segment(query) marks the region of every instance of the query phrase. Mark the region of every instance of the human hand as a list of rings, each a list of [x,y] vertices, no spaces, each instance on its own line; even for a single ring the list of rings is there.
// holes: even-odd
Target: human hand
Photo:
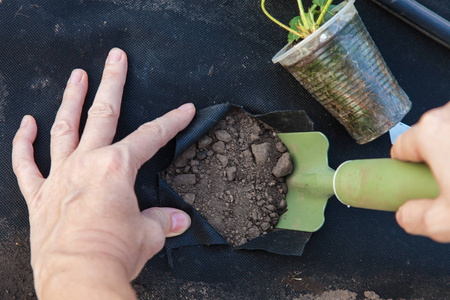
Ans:
[[[438,242],[450,242],[450,102],[444,106],[434,109],[424,114],[416,125],[412,126],[410,130],[398,137],[391,150],[391,157],[395,159],[414,162],[425,162],[430,168],[437,182],[440,189],[440,195],[435,199],[421,199],[408,201],[400,207],[396,214],[398,224],[411,234],[427,236]]]
[[[13,168],[29,209],[30,225],[31,261],[33,269],[37,294],[40,299],[89,299],[93,298],[116,299],[135,297],[129,282],[138,275],[146,262],[164,246],[165,238],[183,233],[190,225],[190,217],[180,210],[169,208],[151,208],[140,212],[134,189],[135,179],[139,168],[192,120],[196,110],[192,104],[186,104],[149,123],[144,124],[124,139],[111,145],[116,130],[127,69],[127,56],[121,49],[113,49],[107,59],[102,79],[93,104],[89,111],[86,125],[80,140],[78,136],[80,116],[88,85],[87,74],[82,70],[74,70],[68,82],[61,105],[51,131],[51,168],[48,178],[43,178],[34,161],[32,145],[37,135],[37,124],[32,116],[25,116],[13,142]]]

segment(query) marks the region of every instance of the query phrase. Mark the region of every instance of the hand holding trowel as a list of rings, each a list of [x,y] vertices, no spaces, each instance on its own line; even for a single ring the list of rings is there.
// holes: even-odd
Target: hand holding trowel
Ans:
[[[278,135],[290,153],[294,166],[294,172],[287,178],[288,192],[286,198],[288,211],[281,216],[277,228],[312,232],[317,231],[324,223],[324,211],[328,198],[334,195],[345,205],[362,208],[390,211],[396,211],[405,201],[422,198],[436,198],[439,193],[439,188],[429,168],[424,163],[411,163],[390,159],[371,159],[347,161],[340,165],[335,171],[328,166],[327,154],[329,145],[326,137],[321,132],[304,132],[300,133],[282,133]]]
[[[390,130],[391,142],[410,127],[400,122],[411,107],[411,102],[389,70],[369,35],[364,29],[348,29],[364,27],[353,7],[353,0],[341,2],[332,12],[333,17],[321,27],[296,44],[292,42],[279,51],[272,60],[286,68],[310,93],[320,103],[339,121],[359,144],[370,142]],[[335,171],[328,167],[327,159],[328,141],[321,133],[309,132],[305,133],[285,133],[279,135],[293,158],[294,172],[287,180],[288,188],[287,201],[289,210],[282,215],[277,226],[279,228],[306,231],[317,231],[324,222],[324,209],[329,197],[335,195],[344,204],[357,207],[390,211],[396,211],[405,201],[421,198],[434,198],[438,196],[439,189],[428,167],[424,164],[410,163],[389,159],[356,160],[343,163]],[[379,2],[388,3],[392,10],[404,12],[406,7],[409,16],[419,16],[420,22],[416,24],[423,30],[432,29],[433,37],[444,37],[448,30],[448,22],[424,9],[414,1],[389,1],[373,0]],[[270,19],[280,25],[265,9],[263,0],[262,9]]]

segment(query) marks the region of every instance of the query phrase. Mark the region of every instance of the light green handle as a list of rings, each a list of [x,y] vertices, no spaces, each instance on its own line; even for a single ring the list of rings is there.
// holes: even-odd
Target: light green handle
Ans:
[[[392,159],[368,159],[366,160],[358,160],[348,161],[340,165],[335,174],[333,184],[336,197],[343,203],[347,205],[362,208],[390,211],[395,211],[405,202],[412,199],[435,198],[439,195],[439,188],[430,170],[425,164],[404,162]]]

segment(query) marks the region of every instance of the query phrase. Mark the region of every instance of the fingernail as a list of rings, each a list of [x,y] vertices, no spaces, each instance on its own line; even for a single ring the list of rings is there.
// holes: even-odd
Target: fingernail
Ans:
[[[187,214],[179,212],[175,212],[171,216],[172,225],[171,232],[176,233],[184,232],[189,227],[191,222],[190,218]]]
[[[122,56],[122,52],[121,50],[117,48],[113,48],[110,52],[108,56],[107,63],[116,63],[120,61]]]
[[[178,110],[186,111],[191,110],[195,108],[193,104],[191,103],[188,103],[184,104],[179,107],[178,106]]]
[[[81,81],[82,75],[82,71],[80,69],[76,69],[74,70],[73,70],[69,79],[69,83],[77,83]]]
[[[21,122],[20,126],[21,128],[26,126],[28,123],[28,116],[24,116]]]

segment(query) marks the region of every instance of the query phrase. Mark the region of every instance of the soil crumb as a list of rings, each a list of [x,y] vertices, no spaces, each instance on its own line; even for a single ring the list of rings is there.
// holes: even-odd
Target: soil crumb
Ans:
[[[365,298],[363,299],[372,300],[379,300],[383,298],[379,298],[381,297],[373,291],[364,291],[364,296]]]
[[[353,300],[357,299],[357,293],[351,291],[345,290],[335,290],[333,291],[326,291],[324,292],[320,295],[304,295],[298,298],[295,298],[295,300]]]
[[[284,177],[292,172],[293,166],[288,152],[279,139],[275,130],[239,109],[235,108],[206,135],[184,152],[161,176],[186,202],[190,204],[233,246],[239,246],[272,230],[277,223],[280,215],[286,210],[285,196],[287,192],[287,188]]]

